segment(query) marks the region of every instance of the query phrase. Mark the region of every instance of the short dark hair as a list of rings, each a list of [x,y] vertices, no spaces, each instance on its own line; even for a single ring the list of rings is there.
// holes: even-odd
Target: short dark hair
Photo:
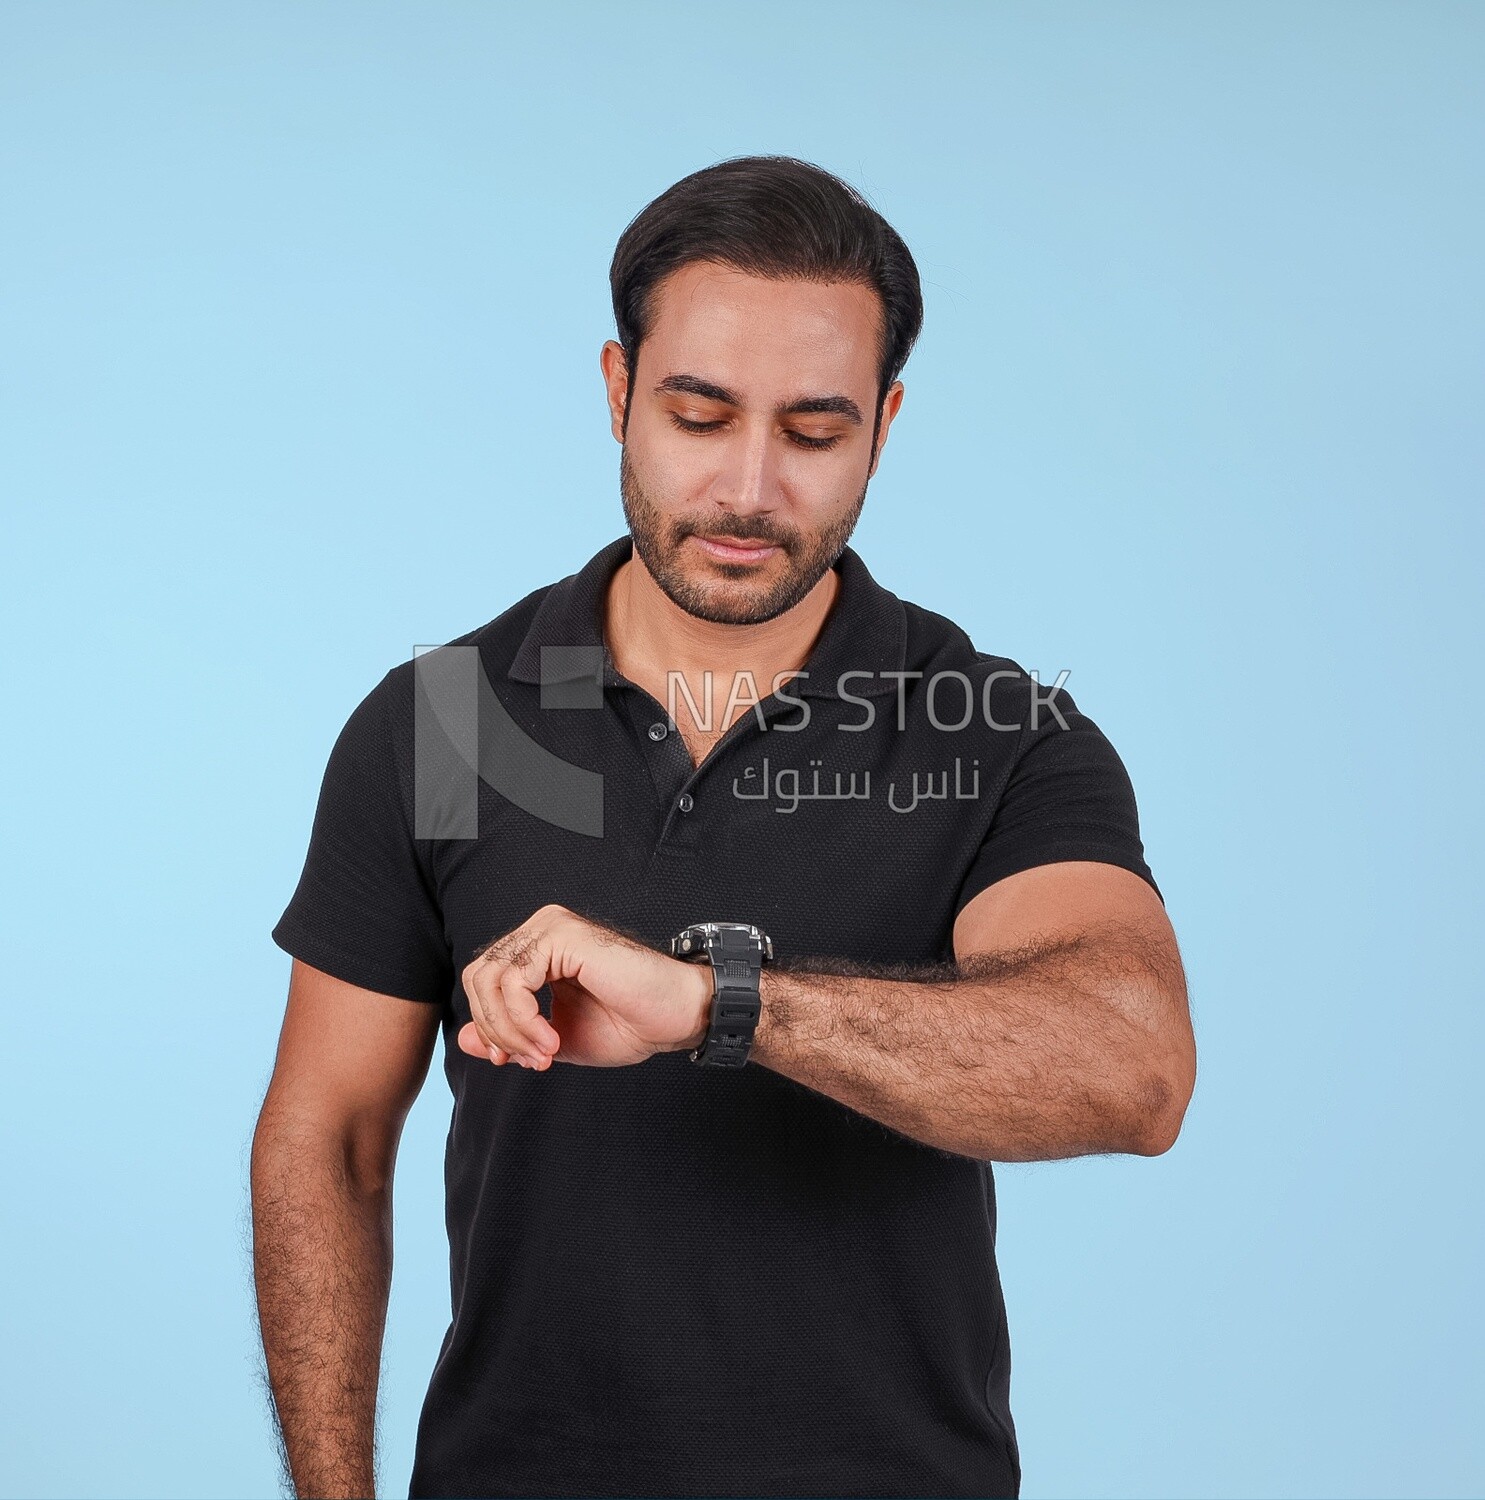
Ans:
[[[684,177],[647,205],[626,227],[618,241],[610,267],[610,283],[618,337],[631,373],[637,368],[639,350],[652,322],[654,288],[670,273],[693,261],[712,261],[763,277],[867,284],[878,293],[883,311],[878,384],[872,438],[874,452],[884,396],[900,373],[922,328],[923,306],[917,267],[902,238],[854,187],[817,165],[787,155],[757,155],[729,158]]]

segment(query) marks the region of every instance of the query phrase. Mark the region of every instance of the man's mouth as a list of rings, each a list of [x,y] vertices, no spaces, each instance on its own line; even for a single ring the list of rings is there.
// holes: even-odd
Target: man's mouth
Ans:
[[[693,538],[704,551],[719,561],[738,562],[749,562],[764,559],[778,550],[778,544],[765,540],[751,540],[726,537],[714,538],[693,534]]]

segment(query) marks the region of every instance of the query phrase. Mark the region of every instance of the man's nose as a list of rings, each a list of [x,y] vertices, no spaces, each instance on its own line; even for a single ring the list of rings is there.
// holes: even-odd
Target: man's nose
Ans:
[[[770,511],[777,507],[778,458],[767,432],[748,432],[744,431],[727,455],[725,468],[714,491],[714,498],[736,514],[747,515]]]

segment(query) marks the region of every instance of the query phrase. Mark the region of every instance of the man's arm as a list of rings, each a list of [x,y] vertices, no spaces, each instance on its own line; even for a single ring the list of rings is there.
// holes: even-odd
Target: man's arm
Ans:
[[[920,980],[872,977],[763,966],[762,1009],[750,1056],[754,1060],[928,1145],[980,1159],[1010,1161],[1053,1159],[1108,1151],[1158,1155],[1174,1143],[1195,1084],[1195,1053],[1183,971],[1173,931],[1158,896],[1142,878],[1115,865],[1080,861],[1044,865],[1011,875],[980,892],[960,913],[953,932],[957,967]]]
[[[360,989],[295,960],[275,1069],[254,1134],[251,1169],[254,1268],[259,1322],[287,1480],[297,1496],[367,1500],[375,1495],[375,1408],[392,1262],[392,1179],[402,1126],[424,1078],[437,1034],[440,1008]]]

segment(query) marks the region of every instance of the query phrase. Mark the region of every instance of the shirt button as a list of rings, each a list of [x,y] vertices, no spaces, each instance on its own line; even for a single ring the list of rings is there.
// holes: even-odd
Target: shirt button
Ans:
[[[691,794],[687,793],[682,793],[678,799],[677,806],[683,812],[689,812],[694,807],[694,800]]]
[[[666,736],[668,732],[667,725],[663,722],[657,721],[649,726],[648,735],[651,740],[657,742],[663,740]]]

